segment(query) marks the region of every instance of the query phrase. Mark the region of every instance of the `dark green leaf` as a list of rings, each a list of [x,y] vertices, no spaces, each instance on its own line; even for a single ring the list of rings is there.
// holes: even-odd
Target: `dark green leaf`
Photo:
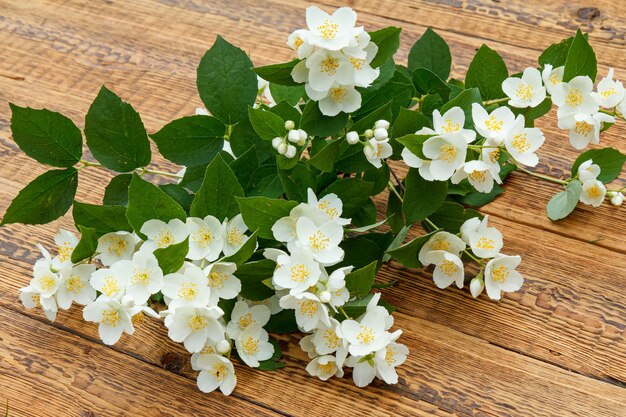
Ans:
[[[278,362],[278,359],[281,358],[282,354],[280,347],[278,343],[275,339],[271,338],[269,340],[274,347],[274,352],[271,358],[264,361],[260,361],[259,367],[255,368],[263,371],[271,371],[279,369],[284,367],[286,363]]]
[[[570,37],[558,43],[553,44],[548,47],[540,56],[538,60],[539,64],[544,67],[548,64],[552,65],[554,69],[555,68],[565,65],[566,59],[574,37]]]
[[[283,100],[291,106],[296,106],[305,94],[305,90],[303,85],[293,86],[285,86],[278,84],[274,83],[270,83],[269,87],[272,97],[276,103],[280,103]]]
[[[71,167],[79,161],[82,155],[82,135],[80,130],[70,119],[59,113],[50,111],[46,109],[34,109],[26,107],[21,107],[9,102],[12,113],[11,122],[11,129],[13,138],[23,152],[39,162],[58,167]]]
[[[404,107],[408,107],[415,92],[411,79],[405,75],[400,71],[396,70],[391,80],[378,90],[371,91],[370,89],[362,91],[362,104],[361,108],[352,114],[353,120],[359,120],[373,111],[391,101],[392,103],[392,118],[388,121],[393,122],[394,117],[398,114],[400,108]]]
[[[208,165],[203,165],[199,166],[191,167],[186,168],[184,175],[179,184],[184,187],[193,192],[197,192],[200,188],[204,179],[206,171]]]
[[[274,106],[269,109],[270,112],[280,117],[281,119],[286,121],[289,120],[293,121],[296,127],[299,128],[300,124],[301,115],[300,111],[293,106],[289,104],[284,100],[279,102]]]
[[[92,228],[78,225],[78,228],[81,234],[80,240],[72,252],[71,257],[71,262],[75,264],[83,260],[91,257],[95,254],[97,246],[97,239],[96,230]]]
[[[411,224],[423,220],[439,209],[443,203],[447,194],[447,182],[443,181],[427,181],[420,176],[417,169],[410,168],[405,180],[405,192],[403,206],[403,211],[405,218],[406,224]]]
[[[310,160],[310,164],[321,171],[326,172],[333,172],[335,162],[339,153],[341,145],[343,141],[342,137],[338,139],[327,141],[326,145],[313,156]]]
[[[366,202],[371,194],[374,184],[358,178],[340,178],[322,191],[320,197],[332,193],[336,194],[341,200],[343,204],[343,212],[342,217],[346,217],[348,218],[357,213]]]
[[[425,157],[422,150],[424,142],[434,135],[423,135],[409,134],[395,139],[396,141],[407,148],[414,154],[419,157],[424,159]]]
[[[197,87],[201,99],[210,113],[221,120],[226,124],[235,124],[247,116],[248,106],[254,104],[258,90],[257,78],[252,68],[253,64],[245,52],[229,43],[218,35],[214,44],[205,54],[201,60],[197,70]]]
[[[256,133],[264,140],[270,141],[276,137],[283,137],[286,132],[284,125],[284,122],[281,117],[269,111],[258,109],[254,109],[250,107],[248,113],[249,119]]]
[[[450,73],[452,60],[449,47],[445,41],[429,27],[420,38],[412,47],[409,53],[408,60],[408,68],[412,71],[418,68],[425,68],[438,75],[441,80],[447,80]]]
[[[222,150],[224,143],[225,126],[221,121],[211,116],[197,115],[178,119],[169,123],[156,133],[150,135],[158,147],[160,153],[167,159],[177,164],[187,166],[195,166],[209,163]]]
[[[301,61],[295,58],[294,60],[284,63],[275,64],[253,68],[254,71],[263,79],[271,83],[288,86],[296,86],[301,85],[294,81],[291,75],[292,69]]]
[[[35,224],[43,224],[48,223],[64,215],[70,207],[76,192],[78,181],[78,173],[73,167],[63,170],[53,170],[46,172],[35,179],[19,192],[7,210],[0,226],[12,223]]]
[[[391,26],[373,32],[369,32],[371,39],[378,47],[378,51],[375,57],[371,63],[372,68],[376,68],[384,64],[387,60],[393,56],[399,47],[400,43],[400,36],[401,28]]]
[[[235,254],[229,256],[222,259],[223,262],[232,262],[238,265],[238,266],[248,261],[253,254],[256,248],[257,244],[257,239],[258,233],[255,231],[249,238],[240,248]]]
[[[604,148],[602,149],[592,149],[585,152],[578,156],[572,167],[572,177],[576,176],[578,173],[579,166],[584,162],[590,159],[600,167],[601,171],[597,178],[600,181],[606,184],[617,178],[620,174],[626,161],[626,155],[613,148]]]
[[[349,301],[342,307],[348,316],[355,319],[365,313],[367,305],[370,301],[374,294],[369,294],[362,298]],[[378,304],[384,306],[391,314],[395,309],[395,308],[381,300]]]
[[[412,268],[421,268],[422,264],[418,259],[418,254],[422,247],[434,233],[430,233],[414,239],[407,243],[395,249],[388,251],[388,253],[391,257],[407,267]]]
[[[392,118],[392,114],[391,110],[392,104],[392,100],[386,103],[375,109],[364,117],[355,122],[350,128],[351,131],[355,131],[359,133],[363,133],[366,129],[373,129],[375,122],[382,119],[390,121]]]
[[[269,321],[264,327],[268,332],[272,333],[283,334],[292,333],[298,331],[297,323],[295,317],[295,310],[287,309],[288,310],[283,310],[278,313],[271,316]]]
[[[352,224],[359,228],[370,226],[376,223],[377,215],[377,210],[376,206],[372,200],[368,199],[358,211],[352,215],[351,220]]]
[[[103,200],[103,205],[115,205],[126,206],[128,203],[128,191],[132,177],[132,174],[120,174],[113,178],[109,183],[105,189]]]
[[[193,200],[193,195],[186,189],[178,184],[163,184],[158,187],[162,190],[178,203],[188,214]]]
[[[448,101],[450,93],[450,87],[433,72],[425,68],[417,68],[413,73],[412,81],[418,93],[422,95],[433,93],[438,94],[444,101]]]
[[[231,168],[229,167],[221,156],[217,156],[207,167],[201,187],[197,192],[191,205],[190,214],[195,217],[203,218],[208,215],[214,216],[221,221],[228,217],[231,218],[238,214],[238,209],[236,198],[244,195],[244,192]]]
[[[579,29],[576,34],[570,46],[565,65],[563,76],[563,81],[568,82],[576,76],[589,76],[594,82],[597,74],[597,61],[595,53],[586,38]]]
[[[129,103],[124,102],[113,92],[103,86],[90,107],[85,120],[85,130],[86,142],[94,157],[103,165],[115,171],[122,172],[129,172],[139,167],[143,167],[149,164],[151,159],[151,153],[149,140],[141,118]]]
[[[568,216],[575,208],[579,201],[580,196],[582,192],[582,186],[581,182],[577,180],[573,180],[567,185],[566,190],[559,193],[552,197],[547,206],[547,214],[550,219],[554,221],[562,219]]]
[[[402,210],[402,202],[394,192],[390,192],[388,199],[386,214],[388,218],[387,222],[389,225],[393,233],[396,234],[400,232],[404,225],[404,222]]]
[[[276,292],[263,283],[263,281],[272,277],[276,268],[276,263],[268,258],[263,260],[246,263],[238,267],[234,274],[241,282],[242,287],[240,294],[243,298],[254,301],[261,301],[273,296]]]
[[[248,118],[246,118],[239,122],[234,128],[230,136],[230,144],[233,151],[236,156],[241,156],[251,148],[254,147],[256,152],[259,165],[266,163],[270,160],[275,160],[276,152],[272,147],[271,142],[262,140],[255,132]]]
[[[498,99],[505,96],[502,90],[502,83],[508,76],[508,71],[503,60],[497,52],[491,49],[487,45],[482,45],[473,59],[467,71],[465,82],[466,88],[478,87],[484,100]]]
[[[306,202],[308,198],[307,193],[308,188],[311,188],[315,193],[316,189],[316,179],[308,165],[301,160],[291,171],[279,170],[279,174],[285,194],[289,200],[293,200],[299,202]]]
[[[188,237],[185,240],[179,243],[168,246],[168,247],[156,249],[153,254],[157,259],[159,266],[162,270],[164,275],[178,271],[183,265],[189,250]]]
[[[259,166],[256,148],[254,145],[251,148],[232,162],[229,165],[239,181],[239,182],[242,187],[247,186],[253,173]]]
[[[475,210],[471,209],[466,209],[460,204],[452,202],[444,202],[442,206],[433,214],[428,217],[437,226],[451,233],[455,234],[459,232],[462,224],[469,219],[475,217],[482,219],[482,214]]]
[[[365,267],[355,270],[345,276],[346,288],[349,290],[350,296],[355,296],[358,298],[366,296],[370,292],[377,270],[377,261],[373,261]]]
[[[478,88],[471,88],[463,91],[457,96],[441,107],[440,114],[446,114],[444,113],[453,107],[459,106],[464,112],[465,114],[465,127],[470,129],[473,125],[472,116],[472,104],[477,103],[482,104],[483,99]]]
[[[323,137],[331,136],[337,134],[345,127],[348,120],[348,114],[342,112],[335,116],[324,116],[319,109],[317,102],[310,100],[304,108],[301,120],[301,126],[309,135]]]
[[[276,165],[263,165],[254,171],[247,185],[245,194],[248,196],[262,196],[270,198],[279,198],[283,193],[283,186]]]
[[[374,184],[370,195],[373,196],[377,195],[383,192],[387,187],[389,183],[390,177],[390,173],[388,164],[383,164],[381,168],[372,167],[364,172],[363,180],[370,182]]]
[[[273,239],[273,234],[271,229],[278,219],[288,216],[290,212],[298,203],[295,201],[276,199],[272,199],[264,197],[248,197],[244,198],[237,198],[239,208],[245,224],[252,230],[256,230],[260,238]]]
[[[122,206],[108,205],[93,205],[74,201],[73,208],[73,216],[75,224],[95,229],[96,233],[100,236],[110,232],[125,231],[131,231],[133,230],[126,217],[126,207]]]

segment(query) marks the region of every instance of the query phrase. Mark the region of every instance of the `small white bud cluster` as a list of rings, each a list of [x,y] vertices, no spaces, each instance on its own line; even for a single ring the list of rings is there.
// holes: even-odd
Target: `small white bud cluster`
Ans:
[[[285,128],[288,132],[286,137],[275,137],[272,141],[273,148],[277,150],[278,153],[290,159],[295,157],[297,154],[297,148],[293,144],[300,146],[304,146],[308,138],[308,133],[301,129],[295,129],[295,123],[291,120],[287,120],[284,125]]]

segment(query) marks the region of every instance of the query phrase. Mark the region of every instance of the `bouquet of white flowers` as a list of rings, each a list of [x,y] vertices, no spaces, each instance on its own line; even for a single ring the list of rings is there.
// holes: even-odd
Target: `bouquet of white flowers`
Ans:
[[[521,257],[502,254],[503,236],[476,209],[503,193],[501,183],[513,169],[565,187],[548,203],[547,214],[553,221],[566,217],[580,202],[598,207],[607,197],[616,207],[623,202],[623,189],[607,189],[605,185],[619,176],[626,156],[612,148],[588,150],[575,161],[570,178],[554,178],[526,169],[538,165],[537,151],[546,139],[533,122],[557,105],[558,127],[569,131],[571,145],[578,149],[599,141],[600,133],[626,114],[625,89],[611,71],[595,88],[596,56],[582,32],[548,48],[539,57],[539,66],[511,76],[500,55],[483,45],[470,64],[464,81],[450,78],[451,56],[446,42],[430,29],[412,46],[406,67],[392,59],[399,46],[400,28],[388,27],[370,33],[356,25],[356,12],[342,7],[330,15],[316,7],[307,8],[307,29],[296,30],[286,39],[298,58],[286,63],[255,67],[245,53],[219,36],[200,62],[197,73],[198,92],[206,108],[170,123],[149,136],[133,107],[103,86],[86,115],[83,131],[62,114],[11,105],[13,139],[27,155],[54,168],[35,179],[19,193],[5,213],[2,223],[43,224],[61,217],[73,206],[73,218],[81,237],[63,229],[54,239],[58,247],[54,256],[42,247],[30,285],[21,289],[20,299],[27,308],[40,307],[51,321],[59,310],[82,304],[84,320],[97,324],[102,342],[112,346],[144,316],[162,319],[170,337],[189,351],[200,391],[231,393],[237,382],[232,359],[266,371],[282,367],[280,347],[269,333],[305,332],[299,344],[311,359],[306,371],[324,381],[350,368],[356,386],[366,386],[376,377],[392,385],[399,380],[395,368],[404,362],[409,350],[398,341],[403,331],[394,329],[393,308],[371,290],[393,285],[374,282],[378,269],[392,259],[414,269],[432,265],[434,283],[439,288],[468,286],[473,298],[484,292],[492,301],[523,286],[523,278],[516,270]],[[101,206],[74,201],[79,178],[91,169],[107,169],[118,173],[106,187]],[[178,173],[150,170],[152,139],[163,157],[183,167]],[[476,262],[479,273],[466,283],[464,269],[464,262]],[[407,233],[418,223],[427,233],[406,242]],[[387,197],[386,217],[379,221],[376,203]],[[409,167],[404,178],[393,170],[389,161]],[[83,134],[91,156],[83,158]]]

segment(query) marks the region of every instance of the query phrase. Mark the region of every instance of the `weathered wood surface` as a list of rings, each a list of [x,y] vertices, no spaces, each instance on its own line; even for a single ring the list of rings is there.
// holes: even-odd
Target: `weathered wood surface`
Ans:
[[[382,270],[379,281],[398,280],[399,285],[387,290],[385,298],[399,307],[396,320],[411,351],[396,387],[375,383],[367,389],[356,389],[348,379],[322,383],[305,374],[306,355],[299,350],[296,336],[280,337],[287,367],[277,372],[259,372],[237,365],[238,385],[233,397],[198,393],[185,349],[169,340],[162,325],[151,320],[141,324],[135,336],[125,337],[112,349],[99,344],[96,327],[82,322],[80,309],[62,312],[52,325],[36,311],[25,310],[18,302],[17,289],[27,284],[36,255],[35,242],[49,244],[58,227],[72,228],[69,216],[41,227],[11,225],[0,229],[0,378],[0,404],[9,401],[9,416],[208,415],[299,415],[622,416],[626,414],[626,307],[626,230],[625,207],[578,208],[568,220],[555,224],[544,218],[545,204],[556,188],[514,172],[507,182],[508,191],[484,209],[505,235],[505,252],[522,255],[525,286],[499,303],[472,299],[466,291],[436,289],[428,272],[404,269],[393,262]],[[289,32],[303,25],[305,2],[293,0],[251,1],[149,0],[119,1],[44,1],[0,0],[0,104],[0,213],[4,211],[17,192],[44,169],[23,156],[10,138],[8,102],[62,111],[81,126],[89,104],[103,82],[135,106],[151,133],[170,120],[191,113],[201,103],[195,90],[195,65],[218,33],[247,50],[257,65],[290,59],[291,54],[284,42]],[[369,30],[393,24],[404,28],[398,60],[406,59],[408,47],[430,25],[450,43],[454,59],[454,75],[462,77],[477,47],[484,41],[500,52],[513,72],[532,64],[546,44],[562,39],[579,27],[589,32],[603,72],[613,65],[619,78],[626,78],[626,5],[621,2],[448,0],[403,1],[324,1],[321,7],[353,6],[359,13],[359,19]],[[540,171],[559,175],[566,172],[576,155],[550,113],[541,124],[549,141],[541,151]],[[78,201],[99,202],[109,174],[98,170],[81,172]],[[603,134],[602,143],[626,151],[623,125]],[[154,167],[174,170],[170,163],[158,158]]]

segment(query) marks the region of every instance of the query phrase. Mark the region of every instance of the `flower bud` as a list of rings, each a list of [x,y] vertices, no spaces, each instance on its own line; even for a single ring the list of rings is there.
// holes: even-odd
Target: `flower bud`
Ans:
[[[374,126],[376,130],[377,129],[380,128],[388,130],[390,126],[390,123],[386,120],[377,120]]]
[[[127,294],[122,297],[121,303],[123,307],[128,309],[133,307],[135,306],[135,302],[134,298],[130,295]]]
[[[371,129],[369,129],[364,132],[364,134],[365,138],[370,139],[374,136],[374,131]]]
[[[301,129],[298,130],[298,131],[300,135],[301,140],[307,141],[306,140],[308,139],[308,135],[307,132]]]
[[[284,125],[285,129],[289,131],[293,130],[295,127],[295,123],[291,120],[287,120]]]
[[[275,149],[277,149],[279,145],[283,142],[283,139],[280,137],[275,137],[274,139],[273,137],[271,144],[272,142],[272,147]]]
[[[231,344],[225,339],[222,339],[216,346],[216,350],[221,354],[225,354],[229,352],[231,348]]]
[[[287,152],[288,146],[285,142],[281,142],[276,148],[277,152],[282,155],[283,155]]]
[[[299,146],[304,146],[306,143],[306,139],[301,138],[295,143]]]
[[[624,200],[624,196],[621,192],[617,192],[614,196],[611,197],[611,204],[615,206],[621,206]]]
[[[299,131],[295,130],[290,130],[288,134],[288,140],[291,142],[295,143],[299,141],[300,139],[300,135]]]
[[[351,131],[347,133],[346,138],[348,144],[353,145],[359,142],[359,136],[357,132],[355,131]]]
[[[330,302],[331,298],[331,293],[328,291],[322,291],[320,294],[319,298],[322,303],[326,303]]]
[[[290,159],[294,157],[295,157],[297,150],[294,145],[289,145],[287,148],[286,152],[284,154],[285,157]]]
[[[384,128],[376,128],[374,131],[374,137],[375,137],[377,141],[383,141],[387,139],[388,137],[388,133],[386,129]]]
[[[470,281],[470,292],[472,296],[472,297],[476,298],[483,292],[484,288],[484,282],[482,278],[482,270],[481,273]]]

